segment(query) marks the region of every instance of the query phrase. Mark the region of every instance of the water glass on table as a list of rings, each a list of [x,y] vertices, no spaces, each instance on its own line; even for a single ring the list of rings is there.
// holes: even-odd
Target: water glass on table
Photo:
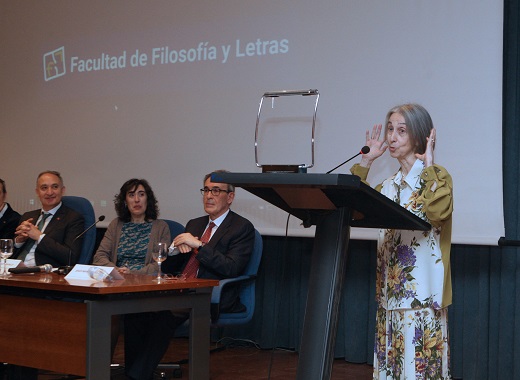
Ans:
[[[13,253],[13,240],[11,239],[0,239],[0,258],[1,256],[3,262],[2,271],[0,275],[2,277],[10,277],[9,273],[7,269],[7,260]]]
[[[160,242],[155,244],[153,250],[152,255],[153,259],[157,262],[158,266],[158,271],[157,278],[153,281],[159,283],[162,281],[162,275],[161,266],[162,262],[166,260],[168,252],[168,245],[165,243]]]

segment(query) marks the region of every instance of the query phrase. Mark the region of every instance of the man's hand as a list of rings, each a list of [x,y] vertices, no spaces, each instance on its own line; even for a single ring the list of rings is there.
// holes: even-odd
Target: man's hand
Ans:
[[[190,233],[183,233],[174,238],[173,242],[176,248],[178,248],[181,253],[186,253],[190,252],[194,249],[199,248],[202,243],[199,238],[194,236]]]
[[[21,243],[25,242],[28,238],[35,240],[40,236],[41,232],[32,224],[33,218],[30,218],[25,221],[24,221],[16,228],[15,233],[16,237],[15,238],[15,242],[17,243]],[[34,239],[31,235],[31,233],[34,237],[35,233],[32,231],[34,230],[38,231],[38,234],[36,239]]]

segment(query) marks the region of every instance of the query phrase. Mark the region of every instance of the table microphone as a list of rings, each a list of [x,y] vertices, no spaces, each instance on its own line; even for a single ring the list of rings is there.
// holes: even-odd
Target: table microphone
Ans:
[[[45,264],[41,266],[31,267],[10,268],[7,270],[11,273],[15,274],[34,273],[44,272],[45,273],[50,273],[53,269],[52,265],[48,264]]]
[[[72,268],[71,264],[72,248],[73,244],[74,245],[75,241],[81,237],[92,228],[99,222],[104,221],[105,217],[106,216],[103,215],[99,216],[98,220],[92,224],[77,236],[75,237],[70,246],[69,251],[68,261],[68,265],[58,268],[58,273],[61,274],[65,275],[69,273],[70,272]]]
[[[332,169],[326,172],[326,174],[328,174],[342,166],[361,154],[366,154],[370,152],[370,148],[367,146],[363,146],[360,151],[360,152],[353,156],[347,160],[338,165]]]

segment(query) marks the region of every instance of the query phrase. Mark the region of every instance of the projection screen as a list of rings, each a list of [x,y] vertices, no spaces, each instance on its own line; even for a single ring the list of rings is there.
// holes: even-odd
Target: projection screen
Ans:
[[[261,172],[255,163],[254,141],[256,119],[261,95],[271,91],[317,89],[320,95],[315,128],[315,164],[308,173],[324,173],[358,152],[365,142],[365,130],[383,122],[387,110],[403,102],[417,102],[428,108],[437,129],[435,161],[448,169],[454,179],[454,243],[493,244],[504,234],[502,196],[502,1],[432,1],[294,0],[278,1],[227,0],[81,1],[53,0],[45,1],[1,1],[0,38],[4,51],[1,57],[1,105],[0,122],[3,138],[0,177],[7,181],[8,201],[20,213],[40,206],[34,192],[36,175],[47,168],[63,173],[67,194],[83,196],[92,201],[97,215],[106,215],[106,224],[115,216],[113,198],[125,180],[135,177],[148,179],[158,198],[162,218],[173,219],[185,224],[189,219],[203,214],[200,190],[204,174],[219,168],[239,172]],[[285,235],[286,214],[239,188],[232,209],[250,219],[263,235]],[[308,148],[308,129],[274,138],[283,153],[302,152]],[[368,181],[374,186],[397,170],[399,164],[387,154],[373,165]],[[313,236],[314,228],[303,228],[298,219],[290,218],[289,234],[293,236]],[[377,231],[354,229],[353,238],[374,238]],[[302,123],[307,127],[309,104],[302,104]],[[347,173],[355,160],[333,173]]]

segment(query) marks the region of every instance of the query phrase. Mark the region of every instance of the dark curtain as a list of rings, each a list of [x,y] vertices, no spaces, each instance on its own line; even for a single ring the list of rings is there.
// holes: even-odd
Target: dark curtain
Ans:
[[[455,379],[511,379],[520,378],[520,336],[516,328],[520,326],[520,293],[515,290],[520,288],[520,264],[516,248],[503,248],[487,246],[452,245],[453,303],[449,310],[451,361],[452,374]],[[254,318],[249,325],[221,330],[218,335],[254,341],[263,349],[277,347],[298,350],[304,313],[313,244],[312,239],[300,238],[264,237],[264,252],[257,282],[257,300]],[[335,357],[354,363],[373,363],[373,346],[375,322],[375,242],[351,240],[346,271],[346,282],[343,290],[335,350]]]
[[[519,152],[520,128],[520,66],[519,59],[520,25],[520,8],[517,0],[504,0],[504,40],[503,63],[503,182],[503,188],[506,234],[507,239],[520,239],[520,229],[518,213],[519,200],[520,156]]]
[[[452,250],[453,304],[449,310],[451,360],[452,375],[456,379],[487,380],[520,379],[520,253],[518,247],[460,245],[454,244]],[[263,348],[281,347],[298,350],[304,313],[313,244],[310,238],[266,237],[264,239],[264,253],[257,283],[257,305],[253,321],[247,326],[219,331],[220,335],[253,340]],[[336,341],[335,357],[351,362],[372,364],[375,314],[374,290],[375,278],[375,255],[376,243],[372,241],[351,241],[346,272],[346,282],[343,290],[340,317]],[[520,102],[519,63],[520,9],[517,0],[504,0],[503,135],[503,189],[506,239],[520,240],[519,196],[520,186]]]

